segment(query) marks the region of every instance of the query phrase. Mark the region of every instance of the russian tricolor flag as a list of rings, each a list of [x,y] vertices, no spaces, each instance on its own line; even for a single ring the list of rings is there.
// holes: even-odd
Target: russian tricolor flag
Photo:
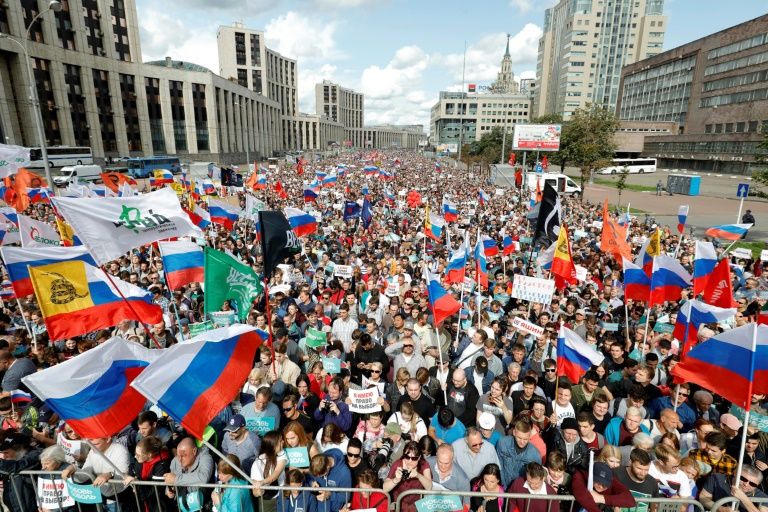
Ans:
[[[378,174],[379,170],[380,169],[376,166],[365,166],[363,169],[365,175],[374,175]]]
[[[197,226],[202,229],[209,227],[211,223],[211,217],[208,211],[207,211],[198,205],[195,205],[192,211],[184,209],[191,221]]]
[[[303,236],[312,234],[316,232],[318,227],[317,222],[313,216],[299,209],[287,207],[284,212],[293,232],[298,236]]]
[[[496,240],[493,239],[485,235],[481,235],[481,239],[483,246],[483,250],[486,257],[496,256],[499,252],[499,249]]]
[[[213,183],[210,179],[204,179],[202,185],[203,189],[202,191],[204,195],[215,195],[216,191],[215,187]]]
[[[306,203],[311,202],[315,202],[317,198],[318,194],[317,193],[313,188],[309,187],[305,187],[304,190],[303,195],[305,204]]]
[[[425,267],[424,273],[424,277],[427,282],[427,287],[430,306],[434,320],[434,324],[437,328],[447,318],[458,312],[461,308],[460,303],[441,286],[436,276],[427,271]]]
[[[389,180],[394,178],[394,174],[390,172],[383,169],[379,169],[378,173],[378,177],[383,180]]]
[[[31,394],[27,393],[22,390],[16,389],[18,390],[12,390],[10,395],[12,404],[27,404],[32,402],[33,398]]]
[[[556,352],[557,354],[557,376],[565,376],[573,383],[577,383],[583,374],[587,372],[592,366],[600,365],[606,357],[598,352],[587,343],[577,334],[573,331],[565,327],[561,324],[560,330],[558,335]]]
[[[651,280],[642,268],[625,258],[623,260],[624,284],[624,300],[630,299],[644,302],[648,302],[650,295],[650,290]]]
[[[486,192],[485,192],[481,189],[479,189],[478,194],[478,199],[481,205],[482,205],[486,204],[489,200],[490,198]]]
[[[239,218],[240,210],[235,206],[220,200],[209,198],[208,201],[208,205],[211,222],[221,225],[228,229],[233,229],[235,223]]]
[[[394,193],[387,189],[384,190],[385,201],[392,205],[395,204],[396,197]]]
[[[186,241],[174,241],[172,242],[157,242],[162,259],[165,278],[168,286],[170,290],[175,290],[193,282],[204,282],[204,255],[201,247],[192,242]]]
[[[677,301],[681,299],[681,292],[690,285],[692,277],[675,258],[662,254],[653,258],[653,268],[651,278],[651,291],[649,301],[649,305],[653,305],[660,304],[666,301]]]
[[[688,214],[689,212],[689,205],[680,205],[678,212],[678,223],[677,228],[679,233],[681,234],[684,232]]]
[[[450,222],[454,222],[458,220],[458,210],[456,204],[447,198],[443,197],[443,214],[446,221]]]
[[[164,354],[166,350],[150,349],[117,336],[75,357],[25,377],[21,380],[34,394],[42,400],[83,438],[99,438],[110,437],[132,422],[145,406],[146,399],[129,385],[150,363]]]
[[[714,323],[718,323],[731,317],[736,314],[736,308],[722,308],[710,305],[695,299],[689,300],[681,307],[677,317],[677,321],[674,328],[673,335],[681,343],[682,347],[680,355],[684,356],[687,352],[695,343],[697,338],[699,326],[703,324]]]
[[[721,225],[712,227],[706,230],[705,235],[715,238],[719,238],[731,241],[736,241],[746,234],[753,224],[728,224],[726,225]]]
[[[427,212],[427,216],[425,220],[425,235],[434,240],[439,242],[441,241],[442,233],[445,223],[444,219],[440,216],[433,213],[428,210]]]
[[[211,420],[233,400],[251,369],[256,352],[265,340],[254,327],[238,324],[232,326],[209,331],[163,351],[159,358],[131,383],[132,388],[157,405],[197,438],[202,438],[205,430]]]
[[[672,368],[672,374],[683,381],[696,383],[742,408],[750,406],[752,394],[768,394],[768,326],[749,323],[743,326],[726,331],[692,348],[684,359]]]
[[[696,296],[704,291],[709,276],[714,269],[718,261],[716,251],[712,242],[702,241],[697,240],[695,246],[695,252],[693,266],[693,276],[694,296]]]
[[[96,266],[96,262],[84,246],[75,247],[35,247],[31,248],[13,247],[3,247],[0,251],[16,296],[23,297],[34,294],[33,288],[29,273],[29,267],[33,268],[67,261],[80,260]]]
[[[337,176],[335,173],[331,173],[322,179],[322,186],[325,187],[329,187],[334,186],[337,182]]]
[[[474,250],[474,257],[476,261],[476,269],[477,277],[476,279],[479,285],[488,288],[489,284],[487,269],[487,261],[484,253],[484,249],[480,238],[479,237]]]
[[[446,283],[463,283],[465,275],[465,271],[467,259],[467,248],[463,243],[457,250],[453,251],[446,267]]]

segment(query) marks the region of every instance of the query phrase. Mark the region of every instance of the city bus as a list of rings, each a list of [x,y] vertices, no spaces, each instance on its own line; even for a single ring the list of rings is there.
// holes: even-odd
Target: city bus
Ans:
[[[47,148],[48,159],[50,168],[58,168],[66,166],[83,165],[88,165],[93,164],[93,159],[91,147],[81,147],[53,146]],[[44,164],[41,151],[39,147],[32,147],[30,150],[30,163],[26,168],[35,169],[40,169],[44,168]]]
[[[146,157],[132,158],[127,160],[128,174],[134,178],[147,178],[151,176],[156,169],[161,169],[170,170],[173,174],[177,174],[181,173],[181,165],[178,157],[160,156],[150,156]]]
[[[618,159],[613,159],[611,166],[606,167],[599,170],[597,174],[617,174],[622,172],[626,168],[629,174],[636,174],[652,173],[656,172],[657,166],[657,160],[654,158],[645,158],[625,159],[622,158]]]

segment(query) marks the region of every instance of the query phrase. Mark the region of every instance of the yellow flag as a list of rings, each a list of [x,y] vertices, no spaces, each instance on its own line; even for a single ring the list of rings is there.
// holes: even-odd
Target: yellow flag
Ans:
[[[654,257],[660,255],[661,253],[660,237],[661,231],[657,228],[653,234],[651,235],[649,243],[647,247],[646,251],[648,255]]]
[[[66,261],[38,267],[29,267],[30,279],[34,289],[37,300],[44,318],[49,318],[53,316],[74,312],[93,307],[94,303],[90,291],[84,263],[80,261]]]
[[[70,247],[74,245],[74,232],[71,226],[66,222],[60,218],[56,218],[56,222],[58,230],[62,240],[62,245]]]

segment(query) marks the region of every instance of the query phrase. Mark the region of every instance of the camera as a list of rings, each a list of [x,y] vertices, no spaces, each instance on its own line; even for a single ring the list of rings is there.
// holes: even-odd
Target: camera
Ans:
[[[332,403],[328,400],[323,400],[322,402],[321,409],[327,409],[330,407],[330,403]]]
[[[310,491],[313,495],[317,497],[318,496],[320,495],[322,491],[316,491],[312,490],[314,491]]]
[[[402,473],[402,479],[403,481],[409,479],[411,471],[409,470],[403,470]]]
[[[392,440],[386,438],[382,440],[382,445],[376,452],[373,463],[374,468],[378,471],[380,468],[386,464],[388,460],[392,450],[393,444]]]

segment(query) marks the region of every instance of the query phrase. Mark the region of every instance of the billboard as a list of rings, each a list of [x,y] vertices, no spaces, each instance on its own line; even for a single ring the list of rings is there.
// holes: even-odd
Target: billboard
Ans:
[[[437,145],[436,150],[439,153],[458,153],[458,143],[443,143]]]
[[[557,151],[559,150],[561,132],[561,125],[554,125],[516,124],[514,128],[513,145],[513,149],[518,150]]]

